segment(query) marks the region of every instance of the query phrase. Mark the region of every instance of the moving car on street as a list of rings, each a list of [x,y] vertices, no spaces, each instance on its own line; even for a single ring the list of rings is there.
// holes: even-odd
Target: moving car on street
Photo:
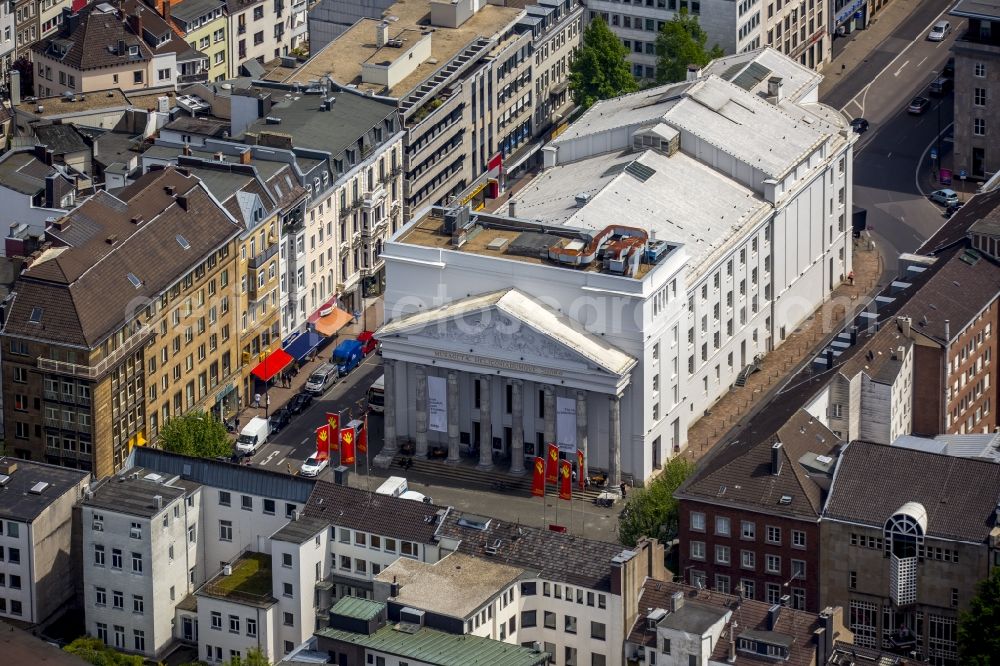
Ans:
[[[907,109],[907,113],[914,115],[921,115],[929,108],[930,100],[925,97],[918,96],[913,99]]]
[[[851,120],[850,124],[854,132],[858,134],[862,134],[869,129],[869,122],[864,118],[855,118]]]
[[[287,407],[290,413],[294,415],[301,413],[312,403],[313,397],[310,393],[302,392],[295,395],[288,404]]]
[[[317,477],[329,464],[329,459],[324,457],[318,457],[318,451],[304,461],[300,468],[300,475],[307,477]]]
[[[940,42],[944,40],[951,31],[951,26],[949,22],[945,20],[940,20],[931,29],[927,36],[928,41]]]

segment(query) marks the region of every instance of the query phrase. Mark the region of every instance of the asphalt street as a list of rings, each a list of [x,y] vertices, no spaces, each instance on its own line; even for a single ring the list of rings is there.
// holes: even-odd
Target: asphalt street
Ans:
[[[928,201],[921,177],[931,166],[931,146],[937,147],[939,134],[944,135],[943,151],[950,154],[949,133],[953,115],[953,94],[937,97],[926,95],[927,85],[939,75],[949,57],[949,47],[966,26],[952,17],[953,29],[947,40],[937,43],[926,40],[927,31],[948,9],[949,3],[942,0],[927,0],[906,18],[869,56],[820,100],[841,111],[847,118],[864,117],[870,122],[870,129],[862,135],[855,149],[854,170],[854,204],[866,209],[868,225],[881,250],[887,275],[894,275],[899,253],[913,251],[945,221],[940,207]],[[922,115],[914,116],[905,112],[910,100],[918,94],[931,98],[931,107]]]

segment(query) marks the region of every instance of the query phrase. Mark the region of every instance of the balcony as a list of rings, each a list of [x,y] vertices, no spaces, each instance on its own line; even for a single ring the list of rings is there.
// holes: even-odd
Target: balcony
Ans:
[[[268,260],[269,260],[277,254],[279,247],[279,243],[273,243],[269,248],[250,259],[247,266],[252,270],[256,270],[264,267]]]
[[[37,368],[42,371],[91,379],[96,379],[104,374],[130,353],[135,351],[154,332],[150,326],[141,326],[138,331],[131,336],[120,346],[114,351],[94,365],[84,365],[40,357],[37,360]]]
[[[184,84],[199,83],[208,83],[208,71],[204,70],[197,73],[191,74],[181,74],[177,76],[178,83]]]
[[[369,192],[366,192],[363,197],[363,205],[368,210],[378,206],[384,199],[386,195],[386,191],[383,184],[381,183],[376,184],[375,188]]]
[[[901,558],[892,553],[890,564],[890,595],[896,606],[903,606],[917,603],[917,557],[909,557]]]

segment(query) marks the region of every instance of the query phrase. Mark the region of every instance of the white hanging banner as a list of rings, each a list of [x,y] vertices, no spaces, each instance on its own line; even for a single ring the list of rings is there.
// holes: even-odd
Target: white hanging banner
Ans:
[[[428,402],[428,429],[433,431],[447,433],[447,378],[427,376]]]
[[[577,446],[576,398],[556,397],[556,442],[560,451],[568,453],[575,453]]]

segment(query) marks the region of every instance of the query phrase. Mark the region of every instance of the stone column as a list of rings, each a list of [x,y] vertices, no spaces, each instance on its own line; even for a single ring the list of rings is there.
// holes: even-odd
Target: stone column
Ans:
[[[512,415],[511,419],[512,431],[511,459],[510,474],[525,474],[524,459],[523,396],[523,381],[515,378],[511,381],[512,407]]]
[[[396,417],[395,399],[396,391],[395,382],[396,360],[386,359],[384,363],[384,440],[382,452],[391,457],[397,452]]]
[[[460,453],[459,448],[460,444],[459,425],[459,405],[458,372],[450,369],[447,374],[447,407],[448,451],[447,463],[457,463],[460,459]]]
[[[621,441],[620,404],[621,396],[614,395],[609,397],[609,475],[608,484],[610,488],[617,488],[621,482]]]
[[[555,405],[554,386],[546,384],[543,388],[544,433],[544,445],[546,449],[539,453],[543,458],[547,455],[547,447],[549,443],[555,442],[556,432],[555,434],[556,420]]]
[[[584,455],[584,462],[583,469],[577,471],[580,475],[586,476],[590,464],[588,446],[587,392],[585,391],[578,391],[576,397],[576,407],[577,447]]]
[[[416,423],[415,446],[415,457],[426,458],[428,446],[427,440],[428,420],[428,391],[426,369],[424,365],[415,365],[416,377]]]
[[[480,452],[477,468],[482,471],[488,471],[493,469],[492,450],[492,441],[491,388],[492,376],[483,374],[479,376],[480,388]]]

